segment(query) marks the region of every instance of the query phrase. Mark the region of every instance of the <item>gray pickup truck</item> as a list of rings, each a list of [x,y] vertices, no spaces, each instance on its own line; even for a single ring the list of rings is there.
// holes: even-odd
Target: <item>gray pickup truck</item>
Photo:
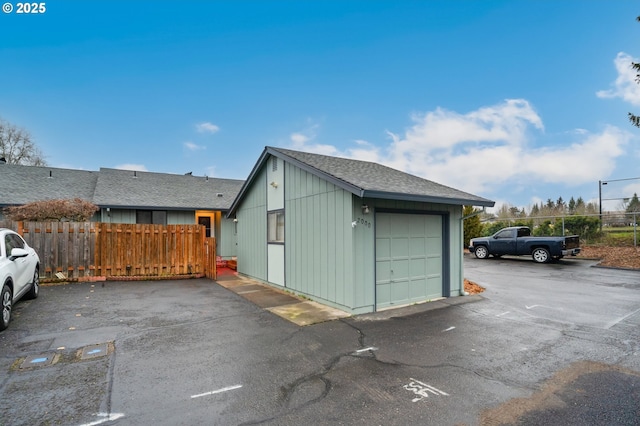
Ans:
[[[510,227],[502,229],[491,236],[471,239],[469,249],[478,259],[484,259],[491,255],[495,257],[499,257],[503,255],[531,255],[534,261],[541,263],[545,263],[553,260],[557,260],[567,255],[576,256],[580,251],[579,236],[575,235],[571,236],[553,237],[532,237],[529,227]]]

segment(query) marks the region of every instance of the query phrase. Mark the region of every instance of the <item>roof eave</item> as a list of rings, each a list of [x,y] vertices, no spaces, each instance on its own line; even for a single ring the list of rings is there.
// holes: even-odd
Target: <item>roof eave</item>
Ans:
[[[466,205],[488,207],[493,207],[496,203],[490,200],[473,198],[474,199],[460,198],[455,198],[414,194],[398,193],[379,191],[368,191],[364,190],[364,197],[405,201],[427,202],[431,203],[442,204],[460,205],[462,206]]]
[[[180,206],[163,206],[129,205],[104,204],[96,204],[100,209],[106,208],[128,210],[156,210],[179,211],[193,211],[197,210],[218,211],[225,212],[229,209],[225,207],[210,207],[212,206],[204,207],[190,206],[186,207]]]
[[[235,213],[244,196],[255,179],[258,172],[266,160],[268,155],[267,148],[265,148],[244,183],[231,205],[227,213],[226,217],[229,218]]]

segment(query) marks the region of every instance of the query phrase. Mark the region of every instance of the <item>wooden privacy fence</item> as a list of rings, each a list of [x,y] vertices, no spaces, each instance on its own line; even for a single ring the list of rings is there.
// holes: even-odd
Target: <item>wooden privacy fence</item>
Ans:
[[[204,225],[175,225],[123,224],[84,222],[13,222],[9,227],[5,221],[4,225],[18,231],[39,254],[41,261],[41,276],[48,279],[61,278],[60,272],[65,278],[83,280],[92,277],[151,277],[206,276],[212,279],[216,279],[216,265],[215,238],[206,238]]]

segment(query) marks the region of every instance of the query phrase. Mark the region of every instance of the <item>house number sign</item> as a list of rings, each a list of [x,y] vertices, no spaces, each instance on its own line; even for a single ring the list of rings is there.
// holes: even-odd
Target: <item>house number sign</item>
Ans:
[[[371,228],[371,222],[363,219],[363,218],[358,217],[356,221],[358,223],[356,224],[362,225],[366,227]]]

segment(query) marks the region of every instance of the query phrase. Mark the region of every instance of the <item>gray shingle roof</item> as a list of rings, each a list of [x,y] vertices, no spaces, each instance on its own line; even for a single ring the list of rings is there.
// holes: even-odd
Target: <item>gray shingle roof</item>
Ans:
[[[121,170],[117,169],[101,168],[93,200],[99,206],[138,208],[195,209],[227,210],[230,206],[243,184],[242,180],[211,178],[197,176]]]
[[[257,172],[270,155],[274,155],[338,186],[358,196],[363,197],[426,202],[461,205],[485,206],[490,207],[494,205],[494,201],[471,194],[410,174],[376,163],[358,160],[323,155],[272,147],[266,147],[262,155],[230,210],[234,212],[244,192]]]
[[[7,164],[0,164],[0,205],[19,205],[41,200],[79,198],[87,200],[92,200],[99,172],[79,170]]]
[[[186,175],[132,171],[104,168],[99,171],[92,171],[6,164],[0,164],[0,206],[19,205],[35,201],[55,199],[82,198],[102,207],[202,210],[228,210],[243,184],[242,180],[211,178]]]

